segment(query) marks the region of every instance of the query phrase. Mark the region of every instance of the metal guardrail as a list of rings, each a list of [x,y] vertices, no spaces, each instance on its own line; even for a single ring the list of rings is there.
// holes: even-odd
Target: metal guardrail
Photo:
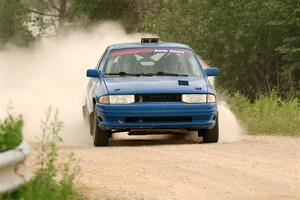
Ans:
[[[33,174],[30,169],[26,167],[24,163],[27,157],[29,156],[30,152],[30,147],[28,143],[24,140],[23,141],[19,146],[18,146],[14,149],[3,152],[0,153],[0,194],[7,193],[15,190],[22,185],[33,178]]]

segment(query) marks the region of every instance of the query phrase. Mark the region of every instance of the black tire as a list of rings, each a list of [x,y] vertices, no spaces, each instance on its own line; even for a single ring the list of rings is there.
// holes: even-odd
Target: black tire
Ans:
[[[110,131],[106,131],[102,130],[96,123],[96,129],[94,135],[94,145],[95,147],[102,146],[108,146],[109,142],[110,135]]]
[[[95,111],[94,111],[90,114],[89,118],[90,118],[89,122],[90,120],[90,134],[93,135],[94,135],[94,134],[96,130],[96,122],[97,120],[95,115]]]
[[[204,143],[217,143],[219,139],[219,129],[218,116],[217,114],[216,121],[216,125],[213,127],[215,128],[203,130],[204,131],[200,134],[204,137],[203,138]],[[198,134],[200,135],[199,132]]]
[[[111,133],[110,131],[105,131],[101,129],[98,125],[97,121],[97,117],[95,111],[95,105],[94,107],[94,111],[91,113],[90,118],[90,130],[91,134],[93,137],[94,146],[96,147],[101,146],[108,146],[109,142],[109,140]]]

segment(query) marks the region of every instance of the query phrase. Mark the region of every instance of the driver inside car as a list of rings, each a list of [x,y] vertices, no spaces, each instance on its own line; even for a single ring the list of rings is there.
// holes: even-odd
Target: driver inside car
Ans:
[[[136,69],[137,63],[136,57],[132,54],[127,54],[129,55],[123,55],[118,58],[118,64],[119,72],[132,73],[136,73]]]
[[[172,73],[176,73],[184,71],[182,69],[182,62],[181,64],[180,59],[178,55],[176,54],[171,54],[169,55],[168,55],[165,61],[164,71],[162,72]]]

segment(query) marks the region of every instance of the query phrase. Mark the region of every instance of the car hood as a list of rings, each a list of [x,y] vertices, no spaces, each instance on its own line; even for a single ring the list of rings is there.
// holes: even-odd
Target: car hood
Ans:
[[[109,94],[146,94],[153,93],[151,94],[158,93],[207,93],[207,85],[204,77],[174,77],[164,76],[142,77],[131,77],[127,76],[129,77],[125,77],[103,78]]]

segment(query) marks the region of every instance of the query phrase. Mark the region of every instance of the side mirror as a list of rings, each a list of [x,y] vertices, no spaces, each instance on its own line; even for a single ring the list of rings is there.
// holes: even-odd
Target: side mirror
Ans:
[[[219,69],[220,68],[208,68],[204,69],[205,74],[208,76],[218,76],[220,74]]]
[[[102,76],[102,74],[100,70],[94,69],[88,69],[86,75],[88,77],[95,78],[99,78],[99,80]]]

